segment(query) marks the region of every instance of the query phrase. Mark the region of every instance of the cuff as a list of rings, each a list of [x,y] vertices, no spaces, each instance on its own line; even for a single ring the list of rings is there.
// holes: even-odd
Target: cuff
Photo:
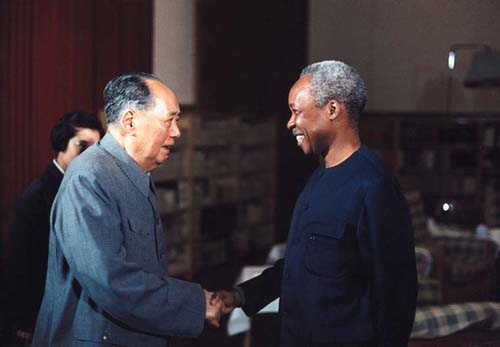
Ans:
[[[245,296],[244,292],[242,288],[238,286],[235,286],[233,289],[239,294],[240,298],[240,307],[244,306],[246,302]]]

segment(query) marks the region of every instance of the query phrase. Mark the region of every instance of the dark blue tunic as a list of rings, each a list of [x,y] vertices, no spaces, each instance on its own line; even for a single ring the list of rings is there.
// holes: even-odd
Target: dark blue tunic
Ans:
[[[278,262],[261,276],[240,285],[245,295],[244,311],[251,316],[273,299],[280,296],[281,330],[281,345],[288,346],[341,345],[345,343],[357,343],[376,346],[406,346],[412,327],[416,307],[417,280],[412,226],[407,204],[393,175],[388,172],[374,153],[364,145],[339,165],[329,168],[318,168],[313,174],[297,201],[290,226],[285,260]]]

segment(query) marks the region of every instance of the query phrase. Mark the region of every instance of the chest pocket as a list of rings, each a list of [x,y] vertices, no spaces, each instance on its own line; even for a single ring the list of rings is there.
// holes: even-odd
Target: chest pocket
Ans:
[[[355,255],[357,254],[356,229],[355,225],[339,222],[338,221],[328,225],[316,223],[312,223],[305,228],[307,236],[306,246],[305,263],[306,269],[313,274],[320,276],[334,278],[341,278],[346,277],[355,265]]]
[[[132,237],[145,237],[154,231],[154,215],[152,209],[147,208],[145,207],[150,205],[144,205],[143,208],[132,210],[125,211],[125,218],[124,223],[127,230]]]
[[[142,220],[138,218],[133,218],[127,217],[127,226],[130,232],[131,232],[137,235],[146,235],[147,229],[146,223]]]

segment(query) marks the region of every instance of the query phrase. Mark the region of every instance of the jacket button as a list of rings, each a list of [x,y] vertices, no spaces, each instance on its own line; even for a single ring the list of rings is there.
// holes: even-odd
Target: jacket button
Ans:
[[[315,235],[311,235],[310,234],[309,239],[314,241],[315,239]]]
[[[107,336],[105,335],[103,335],[102,338],[103,340],[107,340]]]

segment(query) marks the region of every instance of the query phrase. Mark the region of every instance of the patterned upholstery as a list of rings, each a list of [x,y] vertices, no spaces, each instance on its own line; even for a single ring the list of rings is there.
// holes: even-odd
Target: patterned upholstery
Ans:
[[[430,234],[427,228],[427,217],[425,213],[423,204],[420,193],[416,191],[412,191],[404,194],[406,199],[407,199],[414,229],[414,233],[415,243],[418,244],[423,242],[429,239]]]
[[[430,277],[432,269],[432,265],[433,261],[431,253],[428,249],[421,247],[415,247],[415,251],[418,277],[418,286],[417,305],[422,306],[439,304],[441,301],[441,293],[439,281]]]
[[[419,285],[418,304],[423,305],[434,303],[451,303],[473,301],[484,301],[490,298],[494,278],[496,253],[497,248],[495,243],[491,240],[475,238],[474,234],[470,232],[452,232],[453,236],[437,236],[427,228],[427,217],[424,210],[420,192],[409,192],[404,195],[408,200],[415,232],[415,241],[418,247],[425,249],[432,254],[432,268],[430,276],[419,276]],[[419,275],[427,270],[425,251],[416,251]]]

